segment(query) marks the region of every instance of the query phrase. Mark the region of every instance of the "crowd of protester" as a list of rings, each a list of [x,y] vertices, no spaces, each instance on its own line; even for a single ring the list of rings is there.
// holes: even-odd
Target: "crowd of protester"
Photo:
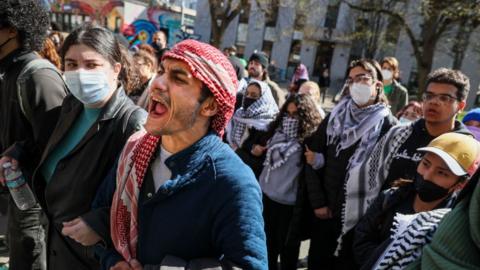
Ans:
[[[307,269],[476,269],[480,268],[479,221],[480,190],[477,171],[480,164],[480,110],[474,108],[457,121],[458,116],[465,108],[470,86],[469,79],[461,71],[443,68],[432,71],[428,76],[421,100],[408,101],[408,91],[400,82],[399,62],[394,58],[353,60],[349,65],[338,103],[328,113],[322,108],[330,71],[325,67],[319,75],[321,87],[313,81],[305,65],[298,62],[286,91],[268,77],[270,62],[267,53],[255,51],[246,62],[237,57],[234,45],[220,51],[207,43],[185,39],[168,49],[166,33],[160,31],[153,36],[153,43],[126,48],[112,31],[93,23],[83,25],[65,36],[61,32],[49,31],[48,11],[36,0],[0,1],[0,181],[4,190],[13,189],[8,171],[20,171],[35,195],[35,206],[21,211],[11,197],[9,201],[7,237],[10,269],[132,269],[297,269],[301,242],[309,239]]]

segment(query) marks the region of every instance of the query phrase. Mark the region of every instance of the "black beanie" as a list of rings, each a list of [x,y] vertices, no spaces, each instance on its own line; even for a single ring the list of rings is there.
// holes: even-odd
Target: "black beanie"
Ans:
[[[265,53],[261,52],[256,52],[251,55],[249,59],[249,62],[253,60],[255,60],[259,62],[264,68],[267,68],[269,64],[269,60],[267,55]]]

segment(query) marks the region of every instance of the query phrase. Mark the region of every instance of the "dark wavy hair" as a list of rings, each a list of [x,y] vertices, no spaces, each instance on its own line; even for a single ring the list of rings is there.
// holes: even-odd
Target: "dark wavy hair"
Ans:
[[[54,43],[50,38],[46,38],[44,42],[44,45],[42,49],[39,53],[42,57],[48,60],[53,64],[60,70],[62,69],[61,59],[56,50],[55,44]]]
[[[458,70],[449,69],[445,68],[440,68],[435,70],[428,74],[427,78],[426,87],[427,89],[430,83],[437,83],[453,85],[457,88],[457,101],[464,101],[468,95],[470,88],[470,83],[469,79],[465,74]]]
[[[11,27],[17,30],[21,48],[31,51],[39,51],[42,47],[50,24],[47,7],[41,3],[44,1],[34,0],[2,0],[0,3],[0,27]]]
[[[64,64],[65,56],[71,46],[82,44],[91,48],[108,60],[108,61],[112,66],[116,63],[121,63],[122,67],[118,79],[121,81],[124,88],[127,93],[139,87],[140,85],[140,80],[137,72],[134,66],[132,58],[125,47],[119,43],[113,32],[103,27],[92,24],[84,24],[67,36],[61,50],[62,65]]]
[[[294,103],[297,108],[299,122],[298,139],[301,143],[306,138],[313,134],[320,124],[322,120],[321,116],[314,101],[309,95],[301,94],[291,94],[287,99],[281,108],[279,113],[275,119],[275,120],[270,123],[267,133],[267,138],[271,138],[274,134],[277,129],[281,125],[283,118],[287,113],[287,108],[290,103]]]

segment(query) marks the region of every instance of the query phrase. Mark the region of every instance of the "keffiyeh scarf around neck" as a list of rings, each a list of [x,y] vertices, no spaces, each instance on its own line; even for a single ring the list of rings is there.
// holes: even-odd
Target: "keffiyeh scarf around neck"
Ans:
[[[267,149],[266,157],[264,163],[265,169],[268,171],[265,177],[265,181],[268,182],[271,171],[285,165],[291,155],[302,151],[300,143],[298,141],[298,133],[299,123],[298,119],[296,119],[289,117],[283,117],[282,122],[282,128],[277,130],[272,138],[267,144]],[[290,166],[286,165],[287,170]]]
[[[380,258],[378,259],[376,267],[373,269],[380,270],[384,270],[388,269],[397,270],[403,269],[421,256],[423,247],[430,242],[440,222],[446,214],[450,212],[451,208],[442,208],[425,212],[421,212],[413,215],[405,215],[397,213],[394,219],[394,223],[392,229],[392,242],[386,249]]]
[[[268,125],[272,122],[278,113],[278,107],[274,99],[270,89],[266,83],[252,79],[249,84],[255,83],[261,86],[261,97],[246,109],[242,107],[237,110],[234,115],[231,122],[231,129],[229,132],[228,140],[231,145],[236,144],[239,148],[243,143],[244,134],[246,131],[247,127],[253,127],[258,130],[265,131],[268,129]]]
[[[139,131],[130,137],[120,155],[116,180],[116,189],[113,197],[110,215],[110,225],[112,241],[116,249],[127,262],[136,258],[136,252],[138,237],[138,200],[141,187],[150,163],[160,142],[160,138],[146,133],[145,131]]]
[[[385,117],[389,115],[390,111],[385,104],[379,103],[363,108],[358,108],[350,97],[344,97],[333,110],[330,116],[327,126],[327,144],[330,145],[337,143],[336,150],[337,157],[340,152],[358,143],[355,152],[350,158],[346,169],[347,171],[345,182],[345,203],[342,212],[342,232],[338,240],[339,244],[337,247],[336,254],[341,250],[341,240],[343,236],[351,227],[344,226],[349,221],[349,215],[353,215],[350,211],[356,211],[360,198],[356,196],[350,196],[350,194],[358,194],[358,189],[359,185],[350,183],[350,176],[355,174],[358,169],[368,158],[379,138]]]

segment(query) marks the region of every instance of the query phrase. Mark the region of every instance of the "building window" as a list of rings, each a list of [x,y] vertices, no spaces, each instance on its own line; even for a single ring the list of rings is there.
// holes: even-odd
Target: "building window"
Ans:
[[[236,41],[237,46],[245,46],[247,42],[248,24],[246,23],[239,23],[237,32]]]
[[[267,54],[269,58],[271,58],[271,54],[273,46],[273,42],[271,41],[264,40],[262,47],[262,51],[266,53]]]
[[[248,4],[240,10],[239,24],[240,23],[244,23],[248,24],[250,12],[250,4]]]
[[[340,5],[340,1],[336,0],[330,0],[327,10],[325,22],[324,27],[329,28],[336,28],[336,27],[338,16]]]
[[[276,27],[277,21],[278,20],[279,6],[278,4],[272,3],[271,7],[270,7],[265,15],[265,23],[266,27]]]

